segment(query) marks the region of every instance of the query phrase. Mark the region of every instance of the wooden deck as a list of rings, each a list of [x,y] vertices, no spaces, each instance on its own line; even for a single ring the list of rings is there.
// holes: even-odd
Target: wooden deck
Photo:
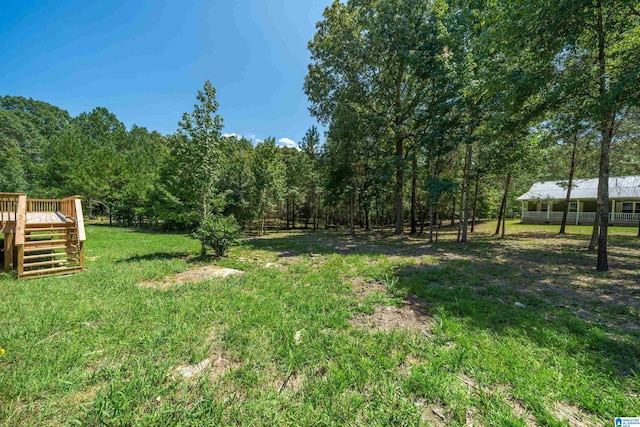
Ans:
[[[4,259],[4,271],[17,270],[17,278],[28,278],[70,273],[82,271],[84,266],[84,243],[86,239],[81,201],[76,195],[61,200],[49,199],[28,199],[26,194],[10,193],[0,193],[0,231],[4,236],[4,248],[0,248]]]
[[[54,224],[69,223],[74,221],[65,217],[62,213],[58,212],[26,212],[26,224]],[[0,212],[0,221],[4,223],[15,222],[15,214],[12,212]]]

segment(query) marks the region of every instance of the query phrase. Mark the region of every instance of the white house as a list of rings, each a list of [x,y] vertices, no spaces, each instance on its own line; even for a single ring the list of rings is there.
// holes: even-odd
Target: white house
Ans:
[[[566,201],[567,187],[567,181],[547,181],[533,184],[531,188],[517,199],[522,202],[522,223],[539,223],[560,224]],[[637,225],[640,220],[640,175],[635,176],[609,177],[609,219],[611,225]],[[572,224],[592,224],[595,218],[598,182],[598,178],[575,180],[571,190],[567,223]]]

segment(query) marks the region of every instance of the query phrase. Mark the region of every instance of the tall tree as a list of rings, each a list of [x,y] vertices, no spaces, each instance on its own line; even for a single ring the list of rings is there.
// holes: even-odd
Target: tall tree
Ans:
[[[598,253],[596,269],[600,271],[608,271],[607,241],[609,216],[608,184],[610,172],[610,153],[611,143],[627,109],[638,104],[639,100],[637,83],[640,79],[640,15],[638,11],[640,4],[636,1],[595,0],[588,2],[577,2],[570,0],[542,0],[531,2],[511,2],[506,0],[498,2],[493,14],[496,41],[505,55],[511,58],[517,57],[526,59],[526,66],[521,69],[521,79],[535,85],[542,69],[546,69],[546,77],[553,76],[554,87],[565,96],[577,99],[599,130],[600,138],[600,156],[598,198]]]
[[[441,73],[444,47],[439,22],[439,16],[446,6],[441,2],[419,2],[407,0],[351,0],[344,3],[336,0],[324,12],[322,21],[317,24],[317,32],[309,44],[312,60],[305,82],[305,91],[311,102],[311,113],[325,123],[329,123],[339,104],[343,104],[373,128],[384,129],[384,140],[390,145],[395,171],[395,234],[403,234],[404,202],[403,196],[406,141],[415,135],[418,124],[415,120],[428,102],[430,75]]]
[[[197,98],[198,103],[194,104],[192,113],[184,113],[179,124],[179,133],[181,137],[172,139],[172,153],[182,175],[183,183],[193,196],[193,200],[198,200],[198,206],[196,210],[202,223],[215,211],[220,211],[224,203],[224,199],[217,190],[216,186],[220,170],[221,133],[223,126],[223,119],[217,112],[219,105],[216,99],[216,90],[208,79],[204,85],[203,89],[198,91]],[[203,241],[201,249],[201,255],[206,254],[206,247]]]
[[[304,184],[305,198],[308,205],[308,209],[313,219],[313,230],[317,231],[320,211],[320,203],[322,195],[321,190],[321,177],[320,158],[321,154],[320,141],[320,133],[315,125],[307,130],[300,143],[300,148],[304,157],[305,175]]]
[[[222,166],[223,172],[220,177],[219,188],[221,192],[225,195],[226,202],[225,213],[233,214],[244,230],[247,222],[253,219],[254,215],[252,208],[252,193],[255,183],[252,166],[254,161],[254,148],[250,140],[243,138],[232,137],[223,138],[223,147]]]
[[[275,138],[269,137],[257,144],[254,152],[252,168],[254,177],[253,200],[253,206],[255,211],[255,215],[259,222],[259,234],[262,235],[265,231],[265,222],[269,214],[273,213],[278,204],[281,200],[284,193],[286,174],[286,167],[282,158],[282,153],[276,144]]]

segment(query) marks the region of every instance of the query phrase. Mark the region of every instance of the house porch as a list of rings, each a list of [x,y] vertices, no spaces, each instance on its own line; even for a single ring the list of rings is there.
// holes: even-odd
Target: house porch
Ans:
[[[523,201],[522,206],[521,217],[522,223],[533,224],[561,224],[563,213],[565,206],[565,201],[551,200],[543,201]],[[640,221],[640,200],[610,200],[609,224],[616,226],[637,226]],[[596,212],[596,200],[571,200],[567,220],[567,224],[580,225],[590,225],[594,223]]]

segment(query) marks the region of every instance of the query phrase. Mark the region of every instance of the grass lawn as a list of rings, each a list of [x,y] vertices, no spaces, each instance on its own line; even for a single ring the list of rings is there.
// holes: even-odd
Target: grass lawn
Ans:
[[[610,273],[595,273],[595,254],[585,251],[590,227],[569,227],[567,236],[556,235],[557,227],[508,224],[506,240],[492,236],[490,223],[481,225],[467,244],[456,244],[454,232],[444,232],[439,243],[431,246],[422,238],[301,232],[277,233],[244,241],[221,260],[197,261],[199,245],[188,237],[97,226],[87,227],[86,272],[70,276],[21,281],[0,273],[0,352],[0,421],[0,425],[294,425],[392,425],[589,426],[612,425],[615,416],[640,416],[640,240],[632,228],[610,228]],[[138,285],[209,263],[245,271],[242,275],[158,288]]]

